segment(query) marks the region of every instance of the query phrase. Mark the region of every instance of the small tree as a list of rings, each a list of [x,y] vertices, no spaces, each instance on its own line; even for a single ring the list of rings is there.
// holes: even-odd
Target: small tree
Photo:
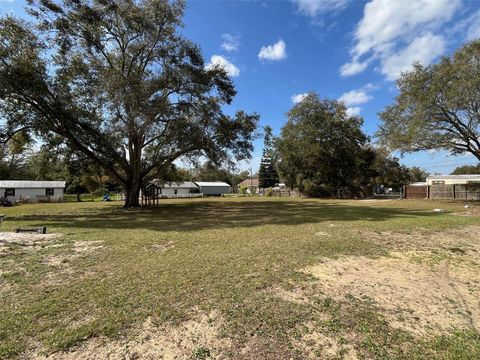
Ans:
[[[268,125],[263,129],[265,130],[264,141],[264,146],[260,166],[258,175],[259,183],[259,188],[269,188],[275,186],[279,181],[279,177],[276,168],[276,161],[274,149],[273,144],[272,132],[272,128]]]
[[[0,179],[4,180],[11,179],[21,179],[28,178],[30,174],[28,164],[28,159],[31,154],[30,148],[31,140],[27,133],[19,132],[12,136],[12,137],[8,143],[0,143]]]
[[[399,188],[410,183],[411,182],[410,169],[399,163],[399,159],[390,155],[385,149],[379,148],[381,149],[375,149],[375,159],[372,164],[372,168],[374,177],[374,185],[382,185],[394,188]]]
[[[430,175],[428,172],[421,168],[417,167],[412,167],[408,169],[410,180],[412,182],[425,182],[427,177]]]
[[[447,150],[454,154],[469,152],[480,160],[480,40],[469,43],[460,49],[450,58],[443,58],[439,63],[425,67],[415,63],[413,71],[402,74],[397,83],[400,92],[396,99],[395,103],[387,107],[379,116],[383,122],[378,134],[382,142],[392,148],[407,152],[412,151],[435,149],[442,149]]]

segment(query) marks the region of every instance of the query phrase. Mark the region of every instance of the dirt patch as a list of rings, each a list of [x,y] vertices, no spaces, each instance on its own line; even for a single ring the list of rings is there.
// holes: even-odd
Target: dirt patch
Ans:
[[[232,341],[227,338],[222,338],[218,335],[223,324],[223,319],[219,311],[213,311],[208,314],[196,313],[193,318],[177,326],[170,325],[159,328],[151,319],[147,319],[140,329],[135,330],[127,339],[116,340],[100,337],[88,340],[77,348],[70,352],[55,353],[48,356],[32,354],[30,358],[38,360],[55,359],[71,360],[76,359],[86,359],[96,360],[107,359],[111,360],[116,359],[190,359],[194,358],[201,359],[226,359],[225,352],[231,347]]]
[[[73,245],[74,254],[64,254],[52,255],[45,257],[45,261],[49,266],[58,267],[66,267],[71,261],[86,255],[86,254],[103,248],[103,241],[76,241]]]
[[[326,259],[320,264],[301,270],[319,280],[316,283],[321,292],[338,300],[344,299],[347,295],[374,300],[386,317],[392,327],[404,329],[415,335],[424,336],[448,333],[455,329],[473,329],[480,333],[480,235],[480,226],[472,226],[462,229],[431,233],[417,231],[409,233],[375,232],[362,233],[367,239],[393,250],[388,257],[373,258],[361,257],[346,257],[336,260]]]
[[[296,287],[290,290],[287,290],[280,287],[275,287],[267,290],[266,292],[285,301],[301,304],[306,304],[310,303],[310,300],[303,289]]]
[[[480,226],[471,226],[460,229],[432,233],[422,229],[408,233],[380,232],[368,232],[362,233],[367,239],[392,251],[388,256],[373,258],[358,256],[343,257],[338,259],[323,259],[319,264],[300,270],[306,274],[312,276],[311,280],[301,286],[297,285],[287,289],[275,287],[268,290],[274,296],[293,303],[315,305],[319,297],[330,298],[340,304],[350,304],[352,297],[370,302],[385,319],[390,327],[407,331],[418,338],[428,337],[445,334],[450,334],[455,330],[473,330],[480,333],[480,235]],[[342,338],[313,326],[298,340],[293,340],[294,345],[303,351],[308,358],[327,357],[341,357],[355,359],[356,355],[353,347],[349,345],[358,342],[352,334],[352,341],[344,341],[349,334],[342,333]]]
[[[361,298],[367,297],[374,300],[384,312],[391,326],[404,329],[416,334],[425,336],[433,334],[447,333],[454,329],[478,328],[478,322],[480,318],[480,303],[470,292],[480,293],[479,283],[474,284],[469,281],[469,276],[474,275],[480,280],[480,271],[473,273],[450,267],[448,263],[443,263],[435,268],[420,264],[414,263],[407,257],[398,253],[396,257],[384,257],[376,259],[361,257],[349,257],[337,260],[329,260],[322,264],[303,270],[307,273],[319,279],[322,291],[333,298],[342,298],[348,294]]]
[[[355,350],[352,345],[345,343],[345,339],[340,339],[315,331],[313,324],[305,324],[309,331],[301,337],[301,339],[293,342],[295,347],[302,350],[306,358],[311,359],[338,359],[353,360],[359,358]]]
[[[103,241],[76,241],[73,246],[73,250],[77,253],[86,253],[98,250],[104,248]]]
[[[147,247],[147,250],[152,249],[156,251],[163,252],[164,252],[176,246],[174,241],[168,241],[167,243],[163,244],[154,244]]]
[[[51,245],[54,240],[62,236],[62,234],[50,234],[28,233],[1,232],[0,232],[0,251],[7,252],[9,247],[15,246],[20,247],[26,249],[33,249],[37,247],[42,247],[46,246]]]

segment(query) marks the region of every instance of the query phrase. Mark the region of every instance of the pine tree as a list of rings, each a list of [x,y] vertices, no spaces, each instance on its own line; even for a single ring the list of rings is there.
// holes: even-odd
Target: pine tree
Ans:
[[[279,177],[276,168],[274,151],[273,144],[272,133],[272,129],[270,126],[266,126],[265,129],[264,146],[259,172],[259,188],[267,188],[275,186],[279,181]]]

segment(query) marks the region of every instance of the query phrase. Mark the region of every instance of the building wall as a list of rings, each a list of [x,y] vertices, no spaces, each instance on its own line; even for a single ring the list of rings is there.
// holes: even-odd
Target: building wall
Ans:
[[[64,190],[63,188],[54,188],[54,195],[47,197],[46,194],[46,188],[15,188],[15,196],[8,196],[7,199],[11,201],[34,202],[44,201],[59,202],[63,200]],[[5,188],[0,188],[0,196],[4,197],[5,192]]]
[[[172,188],[162,188],[162,194],[160,195],[171,196],[175,195],[175,190],[177,190],[177,195],[186,195],[190,194],[190,188],[176,188],[178,189]]]
[[[434,182],[442,181],[444,185],[449,185],[466,184],[474,182],[476,183],[479,182],[478,178],[476,179],[470,179],[466,178],[462,179],[444,179],[438,178],[436,179],[427,179],[427,185],[433,185],[436,183]]]
[[[230,193],[230,186],[200,186],[200,191],[205,195],[220,195]]]

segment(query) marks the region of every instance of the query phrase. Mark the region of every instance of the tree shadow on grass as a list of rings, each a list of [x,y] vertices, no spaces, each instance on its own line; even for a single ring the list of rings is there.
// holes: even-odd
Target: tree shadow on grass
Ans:
[[[328,221],[336,222],[341,221],[366,221],[379,222],[400,217],[412,218],[433,216],[431,212],[426,210],[371,206],[352,206],[347,203],[334,201],[328,202],[287,200],[281,201],[272,200],[252,201],[231,201],[202,200],[204,201],[183,201],[178,203],[172,202],[161,204],[155,208],[144,208],[136,210],[123,210],[117,206],[89,209],[80,213],[72,214],[24,215],[9,218],[9,221],[24,221],[37,226],[47,225],[55,228],[114,229],[145,229],[161,231],[192,231],[240,227],[250,227],[268,225],[298,225]]]

